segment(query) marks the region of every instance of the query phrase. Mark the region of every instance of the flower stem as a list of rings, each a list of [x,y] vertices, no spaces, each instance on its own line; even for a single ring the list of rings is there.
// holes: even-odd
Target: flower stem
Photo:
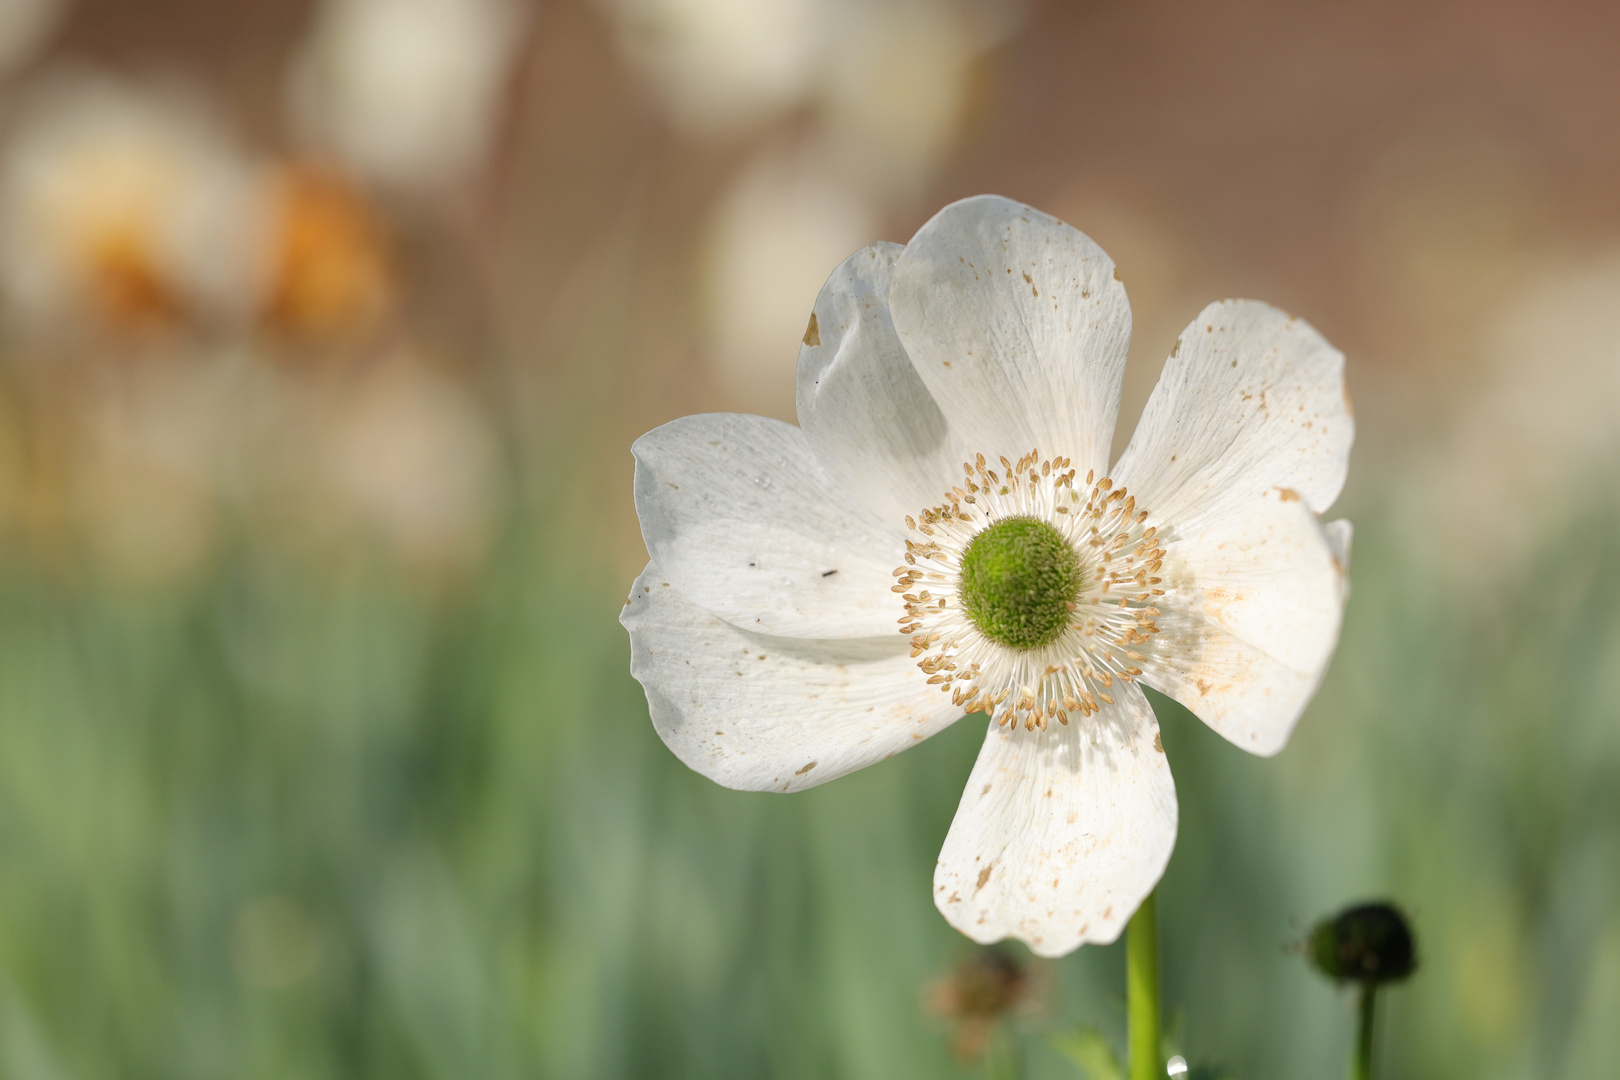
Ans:
[[[1017,1032],[1007,1026],[991,1041],[990,1053],[986,1055],[986,1074],[989,1080],[1024,1080],[1024,1061],[1022,1040]]]
[[[1127,1004],[1130,1080],[1162,1080],[1161,1043],[1161,1018],[1156,894],[1151,892],[1128,923],[1127,934]]]
[[[1358,1035],[1349,1070],[1350,1080],[1371,1080],[1374,1042],[1374,1024],[1376,1004],[1376,984],[1369,981],[1360,986]]]

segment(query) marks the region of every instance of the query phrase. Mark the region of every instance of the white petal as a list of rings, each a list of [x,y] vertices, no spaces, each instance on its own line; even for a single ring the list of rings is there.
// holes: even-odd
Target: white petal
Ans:
[[[1050,216],[997,196],[978,196],[946,206],[915,235],[898,260],[890,297],[892,318],[904,347],[958,438],[993,460],[1001,454],[1013,459],[1030,450],[1071,457],[1082,476],[1090,469],[1106,470],[1131,328],[1129,303],[1109,257],[1085,235]]]
[[[725,786],[747,790],[792,791],[807,788],[886,758],[943,729],[963,714],[948,696],[926,682],[903,637],[834,641],[808,641],[751,634],[707,613],[681,596],[652,563],[637,580],[620,621],[631,634],[631,672],[644,687],[655,728],[668,746],[687,766]]]
[[[1129,446],[1111,474],[1117,483],[1125,485],[1157,522],[1170,521],[1192,530],[1227,513],[1242,513],[1249,500],[1275,487],[1292,489],[1318,514],[1334,502],[1343,486],[1354,431],[1343,375],[1344,357],[1307,323],[1256,301],[1223,301],[1209,305],[1179,337]]]
[[[635,441],[635,502],[649,554],[690,601],[740,626],[762,633],[809,638],[896,637],[903,606],[890,590],[893,570],[904,556],[903,521],[890,528],[853,500],[824,472],[800,429],[776,420],[737,414],[707,414],[685,417],[659,427]]]
[[[1141,647],[1144,682],[1181,702],[1227,739],[1252,753],[1268,756],[1280,752],[1326,669],[1339,635],[1345,591],[1343,566],[1314,515],[1294,492],[1277,489],[1251,502],[1249,513],[1200,535],[1168,541],[1161,574],[1166,595],[1156,598],[1158,634]]]
[[[903,247],[881,242],[862,249],[839,266],[821,291],[798,360],[797,397],[799,423],[822,461],[856,497],[884,519],[895,522],[939,503],[959,478],[966,452],[955,444],[944,417],[902,348],[891,321],[888,300],[894,265]]]
[[[937,863],[934,879],[936,905],[952,925],[974,940],[985,944],[1009,936],[1021,938],[1038,956],[1061,956],[1086,942],[1111,943],[1161,877],[1174,847],[1177,824],[1175,789],[1158,736],[1158,725],[1141,691],[1132,684],[1116,683],[1115,704],[1088,718],[1036,732],[991,726]]]

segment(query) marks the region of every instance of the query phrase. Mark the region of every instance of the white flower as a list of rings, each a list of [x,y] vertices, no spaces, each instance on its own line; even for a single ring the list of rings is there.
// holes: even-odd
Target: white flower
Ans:
[[[306,136],[336,152],[350,167],[371,179],[406,190],[431,191],[459,179],[482,163],[495,133],[501,94],[520,43],[523,24],[521,9],[505,0],[322,0],[310,38],[294,62],[289,89],[294,119]]]
[[[974,61],[1006,37],[1021,20],[1023,4],[1004,0],[982,3],[953,0],[597,0],[613,21],[624,57],[650,84],[658,103],[684,134],[712,138],[733,137],[799,109],[817,113],[841,164],[878,187],[906,190],[919,181],[947,151],[969,103]]]
[[[257,168],[239,151],[229,131],[201,96],[177,87],[132,82],[92,72],[65,69],[36,86],[0,160],[0,282],[17,313],[32,324],[79,326],[86,308],[117,324],[160,322],[200,311],[234,317],[250,305],[258,285],[254,255],[262,241]]]
[[[874,244],[835,271],[816,302],[798,364],[798,426],[746,415],[687,416],[636,442],[636,503],[651,558],[622,616],[657,731],[684,763],[728,787],[798,791],[890,756],[978,709],[993,717],[934,873],[935,902],[951,924],[981,943],[1016,935],[1042,956],[1113,939],[1162,874],[1173,846],[1178,810],[1155,719],[1138,682],[1175,697],[1238,747],[1266,756],[1280,750],[1328,664],[1342,618],[1349,523],[1317,521],[1342,488],[1353,431],[1340,354],[1307,324],[1254,301],[1213,303],[1179,337],[1127,452],[1107,465],[1132,317],[1110,258],[1079,231],[1027,207],[988,195],[947,206],[906,245]]]
[[[647,74],[657,86],[659,101],[680,124],[694,131],[717,134],[744,129],[803,100],[813,88],[828,37],[826,21],[817,0],[600,0],[617,24],[621,43],[632,64]]]

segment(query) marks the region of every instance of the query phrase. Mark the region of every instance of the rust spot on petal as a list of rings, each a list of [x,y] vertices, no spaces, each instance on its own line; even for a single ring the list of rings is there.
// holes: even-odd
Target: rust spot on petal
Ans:
[[[975,891],[981,890],[987,883],[993,872],[994,866],[992,864],[984,867],[980,872],[978,876]]]
[[[817,761],[812,761],[794,773],[797,776],[802,776],[809,772],[817,765]]]
[[[1153,747],[1155,751],[1162,753],[1164,752],[1162,741],[1161,733],[1157,732],[1156,731],[1153,742]]]
[[[1300,500],[1299,494],[1290,488],[1277,488],[1281,501],[1286,502],[1296,502]]]
[[[817,316],[813,311],[810,316],[807,328],[803,338],[803,344],[813,347],[819,346],[821,342]]]

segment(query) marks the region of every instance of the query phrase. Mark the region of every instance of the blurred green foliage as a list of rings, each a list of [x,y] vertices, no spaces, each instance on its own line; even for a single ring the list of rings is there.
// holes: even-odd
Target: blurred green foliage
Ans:
[[[430,589],[369,560],[316,569],[244,539],[203,581],[147,593],[88,587],[19,554],[0,580],[0,1077],[17,1080],[84,1078],[935,1077],[976,1074],[950,1058],[945,1022],[925,1010],[926,987],[969,948],[932,910],[929,877],[984,724],[978,717],[883,765],[792,798],[725,791],[682,767],[652,733],[616,618],[624,584],[538,497],[519,501],[494,552],[467,581]],[[1337,1075],[1351,1034],[1350,1000],[1309,973],[1296,945],[1313,919],[1361,896],[1395,896],[1415,915],[1423,970],[1387,996],[1384,1077],[1588,1077],[1606,1074],[1620,1039],[1620,578],[1614,513],[1594,511],[1500,589],[1457,590],[1387,506],[1363,503],[1345,643],[1289,751],[1267,762],[1231,748],[1174,705],[1156,697],[1181,798],[1180,846],[1160,891],[1167,1003],[1186,1010],[1185,1053],[1253,1077]],[[1117,947],[1087,949],[1042,969],[1045,1005],[1009,1021],[1025,1035],[1029,1076],[1077,1075],[1044,1035],[1090,1024],[1123,1046],[1122,958]]]

